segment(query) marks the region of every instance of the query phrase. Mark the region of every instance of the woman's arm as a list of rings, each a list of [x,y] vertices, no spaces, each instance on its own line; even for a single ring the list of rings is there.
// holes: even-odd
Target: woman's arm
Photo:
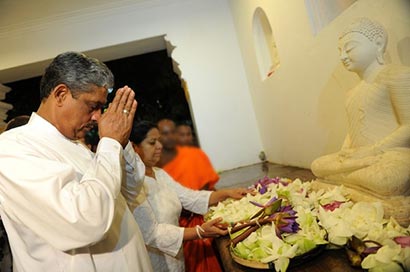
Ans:
[[[223,189],[215,191],[212,192],[209,201],[209,206],[215,205],[215,204],[228,198],[239,199],[243,198],[242,197],[246,196],[247,193],[252,193],[253,189],[238,188],[234,188],[232,189]]]
[[[184,241],[191,240],[201,239],[204,238],[217,237],[225,235],[228,233],[226,224],[221,224],[222,218],[218,218],[211,220],[202,224],[201,226],[197,226],[192,228],[185,228],[184,231]]]
[[[163,178],[167,183],[177,194],[180,200],[183,207],[188,210],[195,213],[202,214],[207,213],[208,207],[216,204],[228,198],[239,199],[246,195],[247,193],[251,193],[254,191],[251,189],[240,188],[228,189],[223,189],[215,191],[207,191],[203,190],[199,191],[187,188],[180,184],[167,174],[164,170],[160,169],[157,174],[163,175]]]

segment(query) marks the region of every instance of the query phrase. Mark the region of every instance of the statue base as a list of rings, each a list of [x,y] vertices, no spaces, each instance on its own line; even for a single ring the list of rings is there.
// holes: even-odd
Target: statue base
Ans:
[[[384,217],[387,218],[393,217],[401,226],[406,227],[410,226],[410,196],[394,196],[388,197],[376,196],[369,192],[354,188],[343,185],[344,186],[349,198],[354,202],[360,202],[358,201],[369,202],[381,202],[383,206],[384,210]],[[332,190],[335,186],[339,186],[325,180],[321,179],[317,179],[311,182],[311,188],[314,190],[318,190],[322,189],[327,190]]]

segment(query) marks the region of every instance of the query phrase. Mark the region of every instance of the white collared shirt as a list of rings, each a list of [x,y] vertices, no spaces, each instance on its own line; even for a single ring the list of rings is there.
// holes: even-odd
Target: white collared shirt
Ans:
[[[127,201],[120,191],[129,199],[128,205],[133,206],[132,201],[139,192],[145,169],[140,159],[135,153],[129,143],[124,150],[116,140],[108,138],[101,138],[95,155],[82,144],[67,139],[52,125],[34,112],[28,124],[3,133],[0,138],[0,212],[10,241],[15,271],[82,271],[151,271],[151,267],[141,233],[127,205]]]

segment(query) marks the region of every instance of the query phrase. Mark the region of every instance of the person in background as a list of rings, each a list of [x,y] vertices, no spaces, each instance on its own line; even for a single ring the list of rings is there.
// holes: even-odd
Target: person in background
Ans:
[[[163,119],[158,122],[158,126],[161,137],[160,138],[163,148],[160,161],[157,166],[161,167],[175,180],[186,187],[195,190],[213,190],[216,183],[219,179],[219,177],[206,154],[200,148],[189,146],[178,146],[176,140],[176,127],[174,121],[167,119]],[[200,271],[222,271],[212,245],[212,239],[202,240],[188,241],[184,242],[184,252],[186,256],[196,256],[189,258],[185,258],[185,267],[187,272]],[[189,228],[197,225],[201,225],[204,221],[202,215],[183,210],[179,222],[181,227]]]
[[[177,144],[176,126],[174,121],[167,119],[162,119],[157,123],[161,136],[161,141],[163,148],[160,161],[157,166],[161,167],[176,180],[186,187],[196,190],[207,189],[214,189],[215,184],[219,180],[219,176],[214,169],[207,155],[200,148],[189,146],[181,146]]]
[[[194,144],[194,140],[193,131],[191,126],[187,121],[185,122],[177,123],[176,126],[176,136],[177,144],[183,146],[196,146],[195,142]]]
[[[2,221],[0,217],[0,250],[1,248],[0,255],[0,271],[5,272],[11,272],[12,270],[12,257],[10,249],[10,247],[7,235]],[[26,115],[22,115],[14,118],[9,121],[6,125],[4,131],[7,131],[14,128],[22,126],[28,123],[30,116]]]
[[[251,191],[247,189],[229,189],[214,191],[199,191],[186,188],[177,182],[162,169],[155,167],[161,155],[162,145],[159,140],[160,134],[155,123],[143,121],[135,123],[130,138],[135,150],[141,157],[146,167],[144,185],[140,195],[137,196],[138,204],[133,212],[134,216],[142,231],[152,263],[154,271],[173,271],[177,272],[184,271],[184,256],[182,249],[182,242],[195,240],[228,234],[225,226],[220,225],[221,218],[216,219],[190,227],[178,227],[178,221],[182,208],[198,213],[203,214],[207,212],[209,206],[230,197],[238,200]],[[190,252],[185,255],[197,262],[196,252]],[[202,271],[215,271],[206,269]]]
[[[21,115],[12,119],[7,123],[5,128],[4,131],[5,131],[27,124],[30,118],[30,116],[26,115]]]
[[[145,170],[144,166],[128,140],[137,106],[133,90],[126,86],[117,90],[115,97],[103,115],[101,110],[107,99],[108,89],[113,87],[113,76],[110,70],[100,61],[75,52],[67,52],[57,56],[46,69],[40,83],[40,95],[41,103],[36,113],[32,114],[28,124],[5,132],[0,135],[0,214],[8,235],[13,256],[14,270],[35,272],[56,271],[153,271],[151,266],[142,235],[128,207],[132,207],[141,188]],[[95,155],[79,141],[97,122],[101,139]]]

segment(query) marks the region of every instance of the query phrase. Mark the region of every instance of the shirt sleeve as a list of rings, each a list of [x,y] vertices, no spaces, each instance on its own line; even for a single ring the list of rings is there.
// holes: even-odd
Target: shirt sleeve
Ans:
[[[176,226],[169,224],[158,223],[155,217],[152,207],[147,199],[145,187],[144,186],[137,198],[138,205],[133,212],[134,217],[140,228],[146,245],[156,248],[168,255],[175,257],[178,253],[181,248],[183,240],[184,228]]]
[[[138,154],[134,150],[130,142],[129,141],[123,152],[124,155],[126,178],[123,183],[121,189],[122,194],[126,200],[129,207],[131,211],[134,210],[137,205],[136,200],[137,196],[140,192],[143,184],[145,173],[145,166],[142,161]]]
[[[107,138],[102,138],[98,146],[95,157],[91,160],[87,169],[83,175],[79,173],[69,164],[49,157],[59,157],[58,153],[43,154],[44,151],[16,144],[14,140],[10,141],[2,139],[0,146],[0,199],[2,207],[8,217],[18,224],[28,226],[30,230],[56,248],[63,251],[82,247],[99,241],[110,227],[112,222],[115,208],[115,201],[120,191],[122,174],[120,160],[123,155],[121,146],[117,141]]]
[[[173,189],[176,193],[184,209],[185,209],[198,214],[204,214],[208,211],[209,203],[209,199],[212,191],[200,190],[202,191],[194,190],[190,189],[184,186],[177,182],[169,175],[165,171],[161,170],[160,173],[165,176],[164,180],[166,180],[169,187]]]

